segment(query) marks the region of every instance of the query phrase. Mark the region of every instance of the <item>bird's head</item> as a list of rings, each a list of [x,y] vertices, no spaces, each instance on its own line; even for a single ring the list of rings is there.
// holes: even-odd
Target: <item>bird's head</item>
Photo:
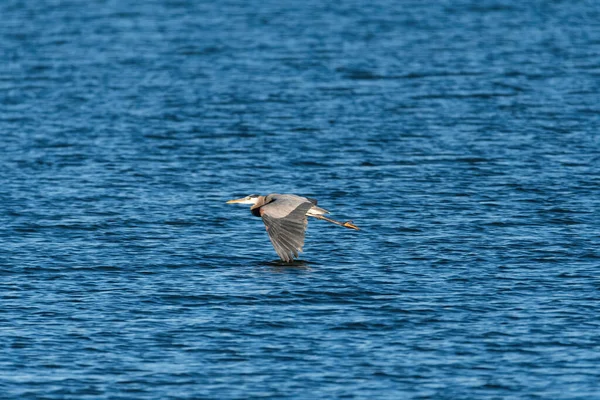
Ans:
[[[248,204],[255,205],[259,200],[261,196],[254,194],[253,194],[242,198],[230,200],[225,203],[230,204],[236,204],[234,203],[241,204]]]

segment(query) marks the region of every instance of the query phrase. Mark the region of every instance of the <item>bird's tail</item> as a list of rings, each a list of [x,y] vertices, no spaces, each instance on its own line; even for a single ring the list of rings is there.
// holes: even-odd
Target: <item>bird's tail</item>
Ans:
[[[327,221],[337,225],[356,230],[360,230],[357,226],[352,223],[352,221],[340,222],[329,218],[322,215],[308,214],[309,216]]]
[[[327,214],[329,211],[320,207],[314,205],[308,210],[307,214],[311,216]]]

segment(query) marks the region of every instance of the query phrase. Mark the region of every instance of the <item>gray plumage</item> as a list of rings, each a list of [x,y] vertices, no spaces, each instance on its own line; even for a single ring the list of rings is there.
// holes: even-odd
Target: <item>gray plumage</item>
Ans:
[[[306,214],[310,209],[314,207],[313,203],[302,197],[294,195],[286,195],[272,194],[267,196],[267,201],[265,205],[260,208],[260,213],[270,239],[278,255],[283,261],[290,262],[301,253],[305,238],[305,233],[308,223]]]
[[[291,262],[302,252],[308,222],[306,217],[309,216],[327,221],[338,225],[357,230],[359,229],[350,222],[342,223],[322,216],[329,211],[317,206],[317,200],[290,194],[270,194],[266,196],[251,195],[244,198],[228,201],[227,203],[253,204],[250,209],[253,215],[261,217],[273,246],[282,261]]]

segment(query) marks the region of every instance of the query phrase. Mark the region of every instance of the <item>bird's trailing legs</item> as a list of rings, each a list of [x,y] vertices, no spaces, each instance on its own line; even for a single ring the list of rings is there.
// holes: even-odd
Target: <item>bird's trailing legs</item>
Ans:
[[[352,223],[352,221],[340,222],[329,218],[322,215],[308,214],[309,216],[327,221],[337,225],[352,229],[359,230],[360,230],[357,226]]]

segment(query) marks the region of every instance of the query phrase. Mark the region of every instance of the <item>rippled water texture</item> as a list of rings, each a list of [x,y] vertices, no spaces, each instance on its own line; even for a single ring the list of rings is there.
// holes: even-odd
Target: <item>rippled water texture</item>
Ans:
[[[600,4],[595,1],[339,1],[328,5],[322,1],[0,1],[0,300],[0,399],[378,398],[495,399],[505,398],[600,399],[600,138]],[[246,206],[225,205],[225,200],[253,193],[297,193],[315,198],[339,220],[351,219],[363,229],[358,232],[311,220],[302,261],[281,266],[259,219],[251,216]]]

